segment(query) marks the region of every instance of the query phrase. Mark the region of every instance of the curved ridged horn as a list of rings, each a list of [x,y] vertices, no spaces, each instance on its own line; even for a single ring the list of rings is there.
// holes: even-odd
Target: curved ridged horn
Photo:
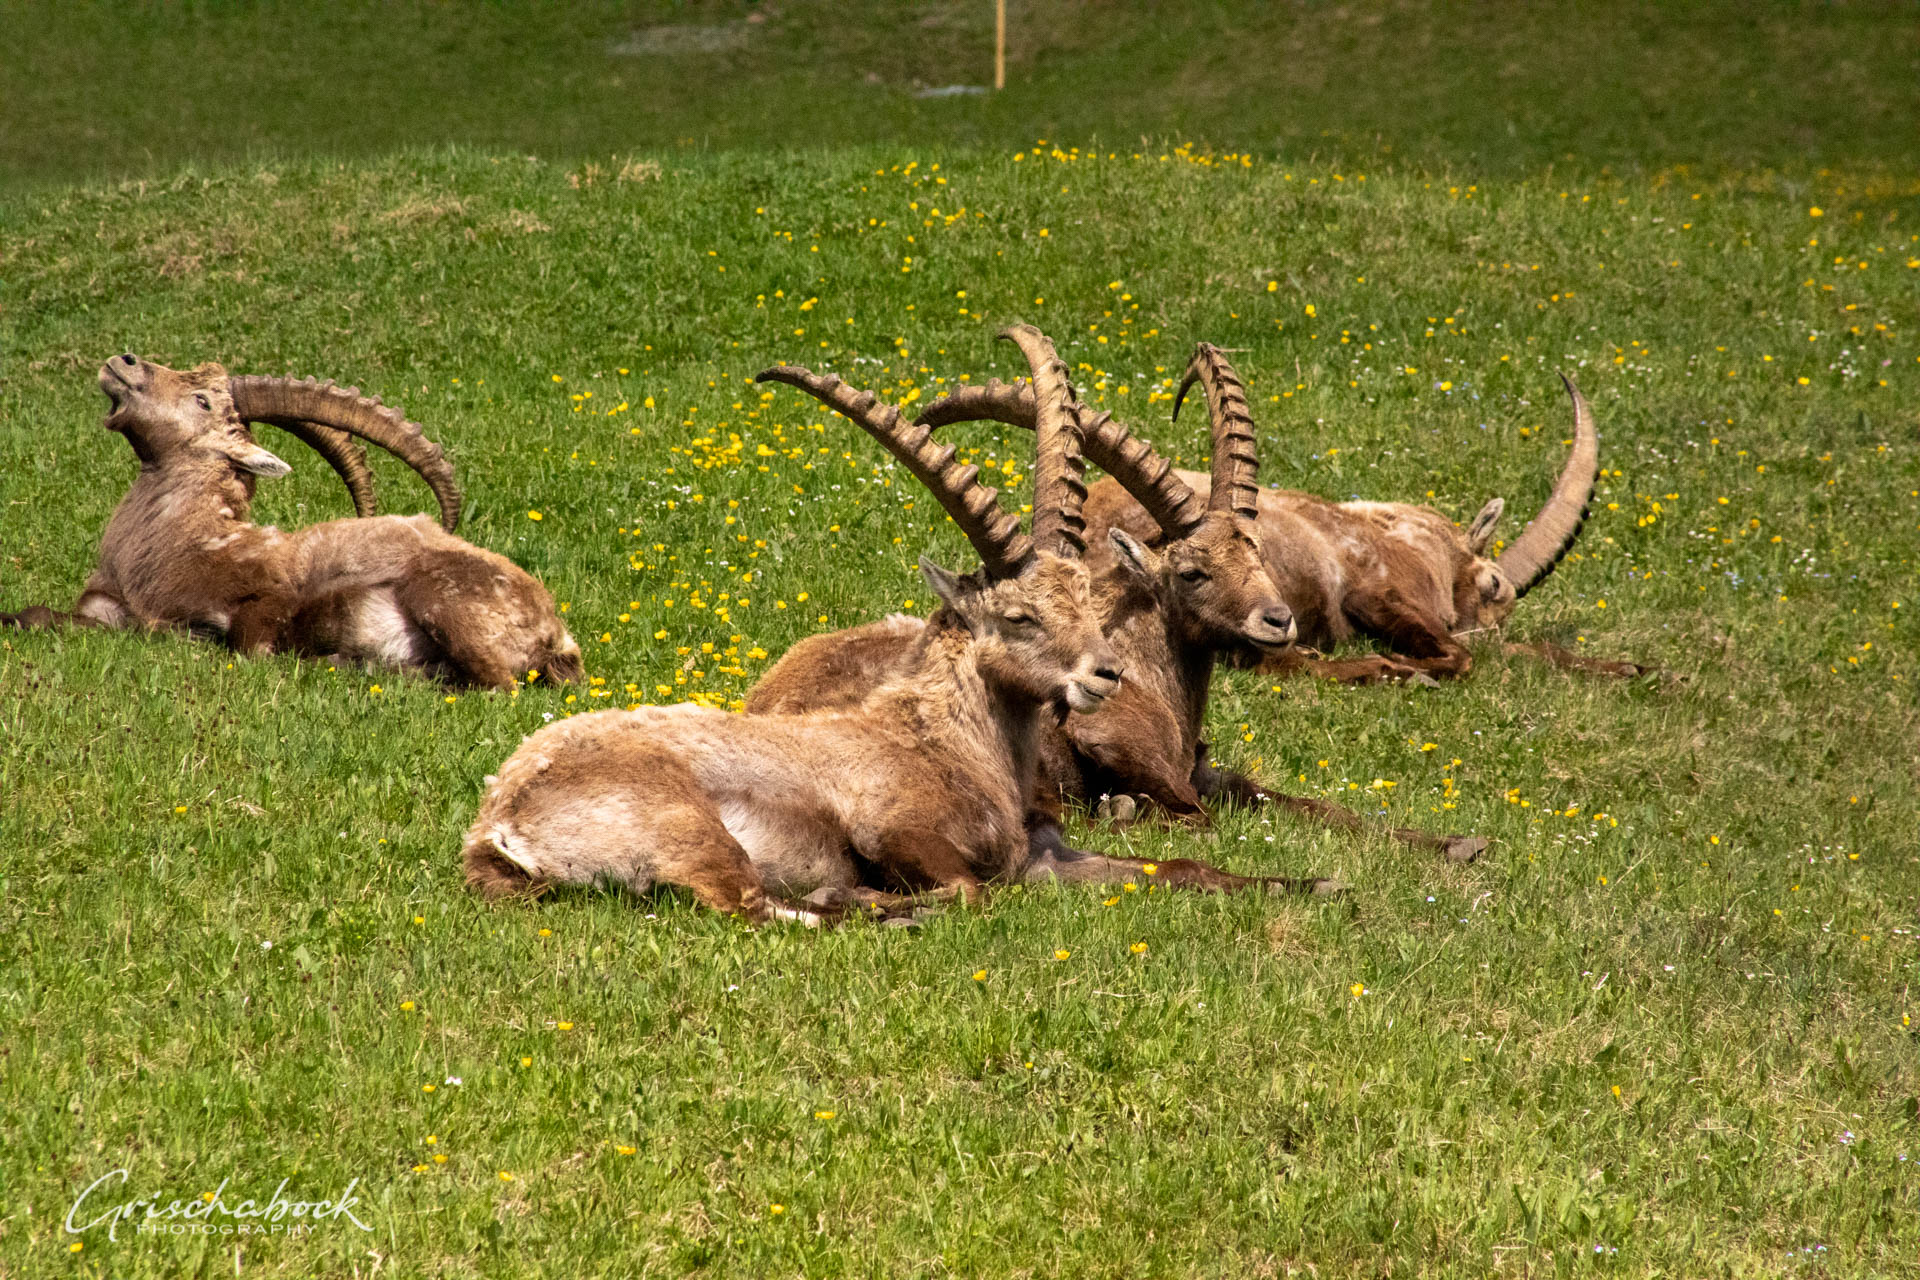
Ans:
[[[376,397],[361,396],[357,387],[339,387],[331,381],[255,376],[234,376],[228,382],[235,409],[244,420],[265,422],[285,428],[311,445],[310,428],[317,427],[358,436],[389,451],[413,468],[430,487],[438,501],[442,525],[451,532],[458,524],[462,498],[451,466],[438,445],[426,438],[419,425],[408,420],[398,409],[382,405]],[[314,445],[339,471],[342,465],[319,444]],[[351,492],[355,483],[342,471]],[[356,509],[361,500],[355,493]]]
[[[348,433],[313,422],[286,419],[272,422],[305,444],[328,462],[346,485],[355,509],[356,516],[367,517],[377,513],[377,505],[373,476],[364,450]],[[255,418],[251,421],[263,421],[267,419]]]
[[[1085,552],[1085,523],[1082,511],[1087,492],[1083,477],[1084,466],[1068,370],[1049,339],[1032,325],[1014,324],[997,335],[1016,344],[1027,359],[1032,375],[1035,404],[1036,461],[1032,539],[1038,548],[1066,558],[1077,558]]]
[[[1170,462],[1108,413],[1079,403],[1074,406],[1084,458],[1108,473],[1137,500],[1170,539],[1186,536],[1201,523],[1206,510],[1196,494],[1175,472]],[[1003,383],[996,379],[984,384],[962,385],[928,405],[915,422],[933,428],[968,421],[992,420],[1031,431],[1035,429],[1035,401],[1031,387]]]
[[[871,391],[857,391],[832,374],[815,374],[802,366],[778,365],[756,374],[755,382],[776,381],[803,390],[868,432],[927,488],[978,551],[990,578],[1016,577],[1032,559],[1035,544],[1021,531],[1018,520],[999,505],[995,488],[979,483],[977,467],[955,463],[955,448],[934,442],[927,428],[905,422],[897,407],[879,400]]]
[[[1574,405],[1575,431],[1573,449],[1545,506],[1495,561],[1514,584],[1517,599],[1550,574],[1574,543],[1586,519],[1598,472],[1599,444],[1593,413],[1572,379],[1563,372],[1561,376]]]
[[[1173,413],[1175,420],[1185,396],[1196,381],[1202,384],[1207,396],[1211,430],[1211,486],[1207,507],[1211,510],[1230,510],[1251,520],[1258,515],[1258,461],[1256,435],[1243,384],[1220,349],[1208,343],[1197,344],[1175,398]]]

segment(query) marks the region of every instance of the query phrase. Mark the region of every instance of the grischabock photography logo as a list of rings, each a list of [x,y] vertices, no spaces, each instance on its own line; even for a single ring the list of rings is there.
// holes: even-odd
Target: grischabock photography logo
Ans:
[[[299,1235],[327,1226],[373,1231],[361,1215],[366,1210],[356,1192],[360,1179],[352,1178],[338,1194],[313,1199],[297,1198],[290,1178],[281,1178],[270,1194],[262,1198],[229,1191],[236,1180],[230,1174],[212,1189],[177,1196],[166,1190],[127,1196],[131,1175],[127,1168],[117,1168],[97,1178],[79,1193],[66,1213],[65,1231],[78,1236],[104,1228],[108,1240],[119,1241],[123,1232],[138,1235]]]

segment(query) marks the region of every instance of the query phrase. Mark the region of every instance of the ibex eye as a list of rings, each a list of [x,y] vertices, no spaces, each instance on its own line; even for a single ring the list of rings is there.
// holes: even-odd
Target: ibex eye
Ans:
[[[1022,613],[1005,615],[1005,620],[1010,624],[1017,626],[1030,626],[1035,625],[1034,619],[1030,616]]]
[[[1196,584],[1207,580],[1211,576],[1203,570],[1196,568],[1192,568],[1181,572],[1179,576],[1185,581]]]
[[[195,396],[196,403],[204,410],[211,410],[211,405],[209,398],[203,394]]]

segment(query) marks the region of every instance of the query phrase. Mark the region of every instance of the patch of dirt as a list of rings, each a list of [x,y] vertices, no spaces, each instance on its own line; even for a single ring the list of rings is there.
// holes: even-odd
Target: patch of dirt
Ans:
[[[380,215],[380,221],[404,225],[436,222],[446,218],[463,214],[467,210],[464,201],[454,198],[431,198],[424,196],[417,196]]]
[[[667,25],[636,29],[624,40],[612,42],[608,47],[608,55],[618,57],[653,57],[716,54],[739,51],[747,47],[752,29],[746,22],[715,25]]]
[[[517,234],[534,234],[551,232],[551,227],[533,214],[516,209],[510,211],[508,215],[497,224],[500,229]]]

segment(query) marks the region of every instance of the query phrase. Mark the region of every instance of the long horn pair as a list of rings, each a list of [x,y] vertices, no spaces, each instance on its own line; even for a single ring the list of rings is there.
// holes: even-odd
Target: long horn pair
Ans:
[[[1244,385],[1219,348],[1207,342],[1197,344],[1175,398],[1173,416],[1176,421],[1186,394],[1197,381],[1203,386],[1208,402],[1211,431],[1211,487],[1207,505],[1210,510],[1230,510],[1251,520],[1258,515],[1258,460],[1255,429],[1246,398]]]
[[[1085,458],[1115,478],[1141,504],[1169,538],[1185,537],[1198,527],[1205,515],[1205,506],[1164,457],[1107,412],[1074,405]],[[932,429],[961,422],[991,420],[1032,431],[1036,426],[1035,396],[1030,386],[1003,383],[996,379],[986,383],[960,386],[930,404],[915,421]]]
[[[1573,404],[1575,419],[1574,447],[1545,506],[1495,561],[1513,583],[1517,598],[1523,596],[1550,574],[1574,543],[1586,519],[1598,472],[1599,444],[1593,413],[1571,377],[1561,374]]]
[[[425,437],[420,426],[374,397],[361,396],[357,387],[342,388],[330,381],[237,375],[229,379],[229,389],[237,413],[244,421],[269,423],[289,432],[320,454],[344,480],[359,516],[372,515],[376,509],[372,475],[365,452],[353,437],[364,439],[389,451],[413,468],[431,488],[439,505],[441,522],[450,532],[458,525],[462,499],[452,468],[439,446]]]
[[[868,391],[857,391],[832,374],[816,374],[802,366],[778,365],[756,375],[756,382],[777,381],[803,390],[868,432],[928,489],[977,550],[990,578],[1017,577],[1033,559],[1036,544],[1021,531],[1018,520],[999,505],[996,489],[980,483],[976,466],[957,462],[955,447],[935,442],[926,427],[905,422],[899,410]]]

